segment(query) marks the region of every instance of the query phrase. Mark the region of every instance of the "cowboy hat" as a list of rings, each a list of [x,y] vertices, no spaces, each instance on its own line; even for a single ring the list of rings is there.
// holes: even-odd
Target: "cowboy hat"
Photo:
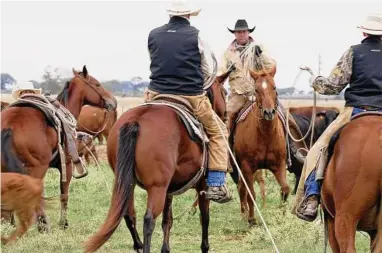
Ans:
[[[245,19],[241,19],[237,20],[237,21],[235,25],[235,28],[233,30],[227,27],[228,30],[232,33],[236,32],[237,31],[244,31],[246,30],[250,32],[248,33],[252,33],[255,29],[256,26],[255,26],[251,29],[249,28],[247,23]]]
[[[15,100],[17,100],[19,97],[21,92],[26,90],[30,90],[34,92],[36,94],[40,94],[42,93],[42,89],[40,88],[38,89],[34,88],[33,83],[29,81],[24,81],[26,82],[20,82],[16,83],[15,87],[12,92],[12,95]]]
[[[366,20],[360,25],[356,27],[358,28],[365,33],[372,35],[382,35],[382,14],[381,12],[379,13],[375,13],[370,15],[366,17]]]
[[[186,15],[197,16],[201,10],[201,8],[197,9],[192,8],[183,0],[176,0],[172,2],[171,8],[166,10],[171,16],[181,16]]]

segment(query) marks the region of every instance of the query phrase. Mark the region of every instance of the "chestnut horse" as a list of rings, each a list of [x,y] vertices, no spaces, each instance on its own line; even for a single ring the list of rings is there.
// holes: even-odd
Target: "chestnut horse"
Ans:
[[[285,135],[283,125],[278,115],[277,93],[275,83],[273,78],[276,72],[276,67],[268,71],[255,72],[251,70],[249,71],[251,76],[255,81],[255,91],[256,101],[248,115],[243,121],[237,123],[236,129],[233,133],[234,141],[233,147],[237,161],[241,169],[246,182],[254,199],[256,198],[253,184],[254,180],[253,175],[258,169],[269,169],[274,175],[276,179],[281,186],[282,194],[282,200],[286,201],[290,191],[286,178],[286,157],[287,153]],[[249,206],[248,221],[251,225],[256,224],[254,213],[254,205],[249,195],[241,178],[240,177],[238,188],[241,205],[241,212],[243,215],[247,213]],[[232,169],[237,170],[235,165]]]
[[[174,110],[167,106],[159,105],[147,105],[130,109],[123,114],[114,125],[110,133],[107,145],[108,157],[109,162],[115,174],[115,181],[111,203],[107,218],[96,234],[91,237],[85,244],[85,252],[93,252],[103,245],[111,236],[118,226],[123,217],[134,241],[134,249],[138,251],[142,250],[146,253],[150,252],[152,234],[155,226],[156,218],[163,212],[162,226],[164,235],[162,252],[170,252],[169,243],[170,231],[173,222],[172,209],[172,196],[167,193],[181,187],[193,179],[202,166],[202,146],[190,139],[185,127]],[[204,174],[195,186],[198,196],[198,202],[201,215],[202,235],[202,242],[201,246],[202,252],[208,252],[209,200],[199,193],[206,190],[206,184]],[[148,192],[147,207],[144,219],[144,245],[140,239],[136,227],[136,218],[134,204],[134,189],[137,182]],[[216,78],[215,82],[209,89],[210,96],[213,100],[212,104],[216,111],[220,110],[221,116],[225,116],[225,95],[222,84],[229,73]]]
[[[382,116],[367,115],[354,119],[341,130],[339,137],[333,148],[329,148],[329,153],[333,154],[326,170],[322,188],[322,207],[325,212],[325,219],[329,235],[329,240],[333,253],[355,253],[355,240],[356,230],[366,231],[370,236],[371,240],[371,252],[376,253],[382,253]]]
[[[64,228],[68,228],[67,210],[69,187],[72,175],[72,164],[69,158],[66,161],[66,182],[62,177],[60,155],[52,156],[58,148],[58,136],[56,131],[47,120],[43,112],[31,106],[24,106],[8,107],[1,112],[1,133],[2,155],[1,160],[2,172],[11,172],[24,173],[36,178],[43,179],[49,167],[53,167],[58,169],[60,173],[61,211],[61,216],[59,224]],[[81,108],[85,104],[90,104],[113,109],[116,107],[116,100],[95,78],[89,75],[85,65],[81,73],[73,70],[74,77],[67,83],[57,100],[67,108],[77,118]],[[38,227],[40,232],[50,229],[42,206],[37,210],[38,216]],[[68,149],[64,150],[68,158]]]
[[[15,231],[7,238],[2,236],[0,241],[4,244],[10,243],[23,236],[32,224],[35,217],[35,213],[41,202],[44,201],[42,197],[43,189],[43,180],[26,175],[22,175],[18,173],[1,173],[1,208],[8,211],[14,211],[18,219],[18,223]]]
[[[1,111],[6,108],[9,104],[9,103],[1,101]]]
[[[103,138],[107,139],[110,131],[117,119],[117,110],[109,111],[105,109],[90,105],[86,105],[82,107],[77,123],[77,130],[85,132],[89,134],[93,135],[94,139],[97,137],[101,146],[103,143]]]

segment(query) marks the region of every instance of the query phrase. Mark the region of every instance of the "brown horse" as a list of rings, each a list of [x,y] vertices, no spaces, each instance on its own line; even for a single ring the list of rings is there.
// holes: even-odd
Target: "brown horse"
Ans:
[[[95,156],[92,158],[96,161],[93,162],[97,163],[98,161],[98,156],[92,136],[86,133],[82,132],[77,132],[77,135],[76,144],[79,157],[84,157],[88,165],[89,163],[90,165],[90,159],[91,153]]]
[[[289,187],[286,180],[286,144],[285,135],[282,123],[278,115],[277,106],[277,96],[275,83],[273,78],[276,72],[276,66],[268,72],[264,71],[258,72],[250,71],[250,75],[255,81],[255,90],[256,102],[246,118],[237,124],[236,130],[233,134],[234,140],[233,148],[235,152],[235,156],[242,171],[243,175],[253,197],[256,198],[253,184],[254,180],[253,175],[258,169],[269,169],[274,175],[276,179],[281,186],[283,201],[286,201],[289,194]],[[243,215],[247,213],[249,206],[248,221],[253,226],[256,222],[254,215],[254,205],[248,193],[242,180],[240,178],[238,188],[241,205],[241,212]],[[237,168],[233,166],[234,171]]]
[[[16,173],[1,173],[1,205],[2,209],[15,212],[18,219],[18,224],[16,230],[7,238],[2,236],[0,241],[4,244],[10,243],[23,236],[32,224],[35,217],[35,213],[41,202],[42,201],[43,185],[42,179],[34,178],[29,176]]]
[[[325,211],[325,218],[329,236],[329,240],[333,253],[355,253],[355,238],[356,230],[366,231],[370,236],[371,240],[371,252],[376,253],[382,253],[382,116],[368,115],[354,119],[341,130],[339,137],[333,148],[330,149],[334,150],[326,171],[322,189],[322,207]]]
[[[291,107],[290,106],[289,111],[291,114],[295,114],[311,118],[313,110],[313,106],[307,106],[305,107]],[[315,109],[317,114],[320,113],[324,113],[328,111],[334,111],[339,114],[340,112],[340,110],[336,107],[332,107],[316,106],[316,108]]]
[[[166,106],[160,105],[148,105],[130,109],[121,116],[114,125],[110,133],[107,145],[109,162],[115,173],[115,183],[110,208],[106,220],[97,233],[90,238],[85,244],[85,252],[93,252],[103,245],[112,235],[123,217],[134,241],[134,249],[138,251],[142,249],[146,253],[150,252],[151,238],[157,217],[163,212],[162,226],[164,235],[162,252],[170,252],[169,243],[170,231],[173,222],[172,215],[172,196],[166,193],[180,188],[194,178],[202,165],[202,147],[190,139],[185,127],[174,110]],[[203,175],[195,186],[198,196],[201,215],[202,233],[202,242],[201,246],[202,252],[208,252],[209,200],[199,193],[206,189],[205,177]],[[148,192],[147,207],[144,219],[144,245],[140,239],[136,227],[136,218],[134,204],[134,189],[137,182]],[[225,115],[225,95],[222,84],[228,74],[217,78],[214,84],[210,87],[214,108],[223,111],[221,115]]]
[[[103,143],[103,138],[107,139],[112,126],[113,126],[117,119],[117,110],[109,111],[105,109],[90,105],[86,105],[82,107],[77,123],[77,130],[85,132],[90,134],[98,138],[100,145],[104,144]]]
[[[44,113],[40,109],[28,105],[8,107],[1,112],[1,133],[2,155],[1,160],[2,172],[12,172],[25,173],[36,178],[43,179],[49,167],[53,167],[58,169],[60,173],[61,211],[61,216],[59,224],[64,228],[68,228],[67,214],[67,210],[69,186],[72,176],[72,164],[70,158],[66,160],[66,181],[62,177],[62,172],[60,155],[52,156],[58,150],[58,136],[56,131],[52,124],[48,122]],[[101,85],[96,79],[89,75],[84,65],[82,72],[73,71],[74,76],[67,84],[57,99],[62,104],[77,118],[81,108],[85,104],[90,104],[114,109],[116,102],[115,98],[106,90]],[[39,231],[43,231],[49,228],[44,210],[42,206],[37,210],[39,223],[38,224]],[[68,149],[64,150],[67,159],[68,157]]]

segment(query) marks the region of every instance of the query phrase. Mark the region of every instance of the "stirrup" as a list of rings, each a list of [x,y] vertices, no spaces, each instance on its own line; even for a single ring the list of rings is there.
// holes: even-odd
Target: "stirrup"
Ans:
[[[73,167],[72,170],[73,170],[72,174],[73,178],[78,179],[80,179],[87,176],[88,175],[88,171],[84,165],[81,159],[82,158],[79,158],[79,162],[75,163],[73,163]],[[75,170],[78,172],[82,170],[83,170],[83,173],[78,173],[80,174],[76,175]]]

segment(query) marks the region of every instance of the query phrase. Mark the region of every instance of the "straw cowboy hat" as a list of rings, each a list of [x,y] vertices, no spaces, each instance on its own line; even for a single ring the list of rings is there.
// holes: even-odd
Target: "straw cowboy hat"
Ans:
[[[368,16],[367,17],[365,21],[361,25],[357,26],[362,31],[365,33],[373,35],[382,35],[382,12],[378,13],[375,13]]]
[[[255,29],[256,26],[255,26],[251,29],[249,28],[247,23],[245,19],[241,19],[237,20],[237,21],[235,25],[235,28],[233,29],[231,29],[227,27],[228,30],[232,33],[236,32],[237,31],[244,31],[246,30],[250,32],[248,33],[252,33]]]
[[[33,83],[29,81],[23,81],[25,82],[20,82],[16,83],[15,87],[12,92],[12,95],[15,100],[17,100],[19,97],[21,92],[26,90],[30,90],[34,92],[36,94],[40,94],[42,93],[42,89],[40,88],[38,89],[34,88]]]
[[[201,8],[198,9],[192,8],[188,5],[186,1],[178,0],[172,2],[171,8],[166,11],[172,16],[181,16],[186,15],[197,16],[201,10]]]

